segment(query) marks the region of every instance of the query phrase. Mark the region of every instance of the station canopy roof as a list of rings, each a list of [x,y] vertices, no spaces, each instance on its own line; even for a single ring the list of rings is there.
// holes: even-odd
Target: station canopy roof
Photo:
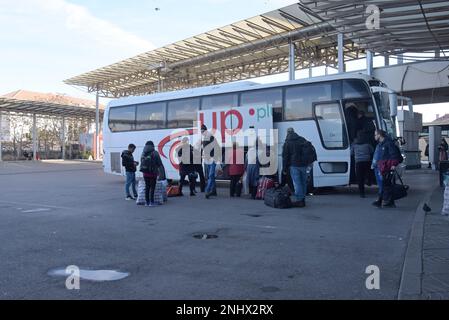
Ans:
[[[310,0],[304,0],[300,2],[308,8],[315,17],[327,22],[333,27],[359,46],[379,53],[412,52],[420,52],[449,49],[449,1],[445,0],[377,0],[363,1],[329,0],[320,1]],[[371,23],[375,22],[369,19],[375,7],[379,8],[379,28],[367,29],[367,20]]]
[[[95,118],[96,114],[95,103],[89,100],[75,98],[63,95],[38,93],[24,90],[19,90],[0,97],[0,112],[9,112],[23,114],[32,114],[72,118]],[[100,116],[103,112],[104,107],[100,105]]]
[[[344,50],[345,62],[364,57],[366,49],[381,53],[397,54],[409,51],[417,52],[449,48],[449,1],[425,0],[420,6],[419,1],[398,1],[394,0],[372,1],[351,1],[345,0],[319,1],[303,0],[298,3],[204,33],[84,74],[65,80],[66,84],[88,88],[89,92],[99,91],[102,96],[113,97],[147,94],[159,91],[175,90],[216,84],[288,72],[289,42],[293,42],[296,48],[295,67],[299,69],[326,65],[333,67],[337,67],[337,33],[345,34]],[[370,15],[366,9],[370,3],[380,7],[380,30],[368,30],[365,23]]]

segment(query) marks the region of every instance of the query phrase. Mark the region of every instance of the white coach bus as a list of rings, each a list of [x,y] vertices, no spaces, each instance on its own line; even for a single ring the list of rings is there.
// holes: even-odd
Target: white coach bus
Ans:
[[[348,108],[356,108],[365,112],[366,117],[372,121],[376,127],[384,130],[396,137],[395,117],[397,113],[397,96],[382,83],[374,78],[363,74],[344,74],[271,84],[259,84],[251,82],[245,82],[154,94],[145,96],[129,97],[111,101],[105,111],[103,135],[104,147],[104,169],[106,173],[124,175],[120,154],[131,142],[138,146],[134,156],[138,162],[146,141],[152,140],[160,153],[169,179],[178,179],[177,163],[175,151],[181,137],[193,134],[194,123],[198,118],[198,113],[204,110],[245,107],[262,105],[272,107],[272,128],[277,129],[279,133],[279,157],[288,128],[293,127],[297,133],[313,143],[316,148],[318,159],[313,168],[313,187],[340,186],[349,184],[351,163],[349,135],[346,116]]]

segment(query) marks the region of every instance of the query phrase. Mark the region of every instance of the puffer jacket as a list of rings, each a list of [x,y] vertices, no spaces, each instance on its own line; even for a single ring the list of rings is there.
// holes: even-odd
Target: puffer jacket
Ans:
[[[397,166],[402,158],[399,149],[394,142],[390,137],[386,137],[383,142],[380,143],[379,148],[379,158],[377,162],[377,166],[381,173],[381,174],[385,174],[389,172],[393,166]]]
[[[178,158],[180,161],[179,167],[181,175],[185,174],[189,174],[195,172],[194,157],[194,151],[193,146],[189,145],[182,145],[178,148],[177,152]],[[183,151],[187,151],[188,153],[188,158],[189,158],[187,163],[182,162],[183,155]]]
[[[292,166],[297,167],[305,167],[309,165],[303,161],[302,157],[302,153],[303,145],[308,142],[306,139],[300,136],[296,133],[289,133],[284,144],[282,156],[283,160],[283,166],[284,170]]]
[[[125,167],[126,172],[136,172],[136,167],[133,155],[130,151],[126,150],[124,150],[121,155],[122,161],[122,166]]]

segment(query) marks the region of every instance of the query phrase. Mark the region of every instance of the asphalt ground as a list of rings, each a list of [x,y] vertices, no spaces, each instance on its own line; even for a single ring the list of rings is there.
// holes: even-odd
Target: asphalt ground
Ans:
[[[416,208],[436,177],[425,170],[406,173],[405,182],[411,186],[410,196],[399,202],[397,209],[376,209],[369,204],[376,198],[376,188],[368,188],[368,199],[359,198],[355,186],[336,188],[321,194],[308,197],[306,208],[281,210],[269,208],[263,202],[246,199],[230,199],[226,189],[219,189],[219,196],[207,201],[201,193],[196,197],[171,198],[164,206],[152,208],[140,207],[124,199],[124,178],[103,174],[101,164],[84,162],[59,162],[43,163],[0,163],[0,299],[256,299],[397,299],[406,248]],[[119,281],[99,282],[81,280],[80,290],[66,290],[65,277],[50,277],[47,272],[55,268],[64,268],[70,265],[75,265],[87,270],[115,270],[129,273],[129,277]],[[378,266],[380,271],[380,290],[367,290],[365,269],[371,265]],[[194,235],[207,233],[219,236],[214,239],[195,239]]]

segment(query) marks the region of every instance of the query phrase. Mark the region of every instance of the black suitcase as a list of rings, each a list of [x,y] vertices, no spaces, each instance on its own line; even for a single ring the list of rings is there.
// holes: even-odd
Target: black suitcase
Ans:
[[[264,201],[265,204],[270,207],[281,209],[291,208],[292,204],[288,190],[285,188],[271,188],[266,191]]]

